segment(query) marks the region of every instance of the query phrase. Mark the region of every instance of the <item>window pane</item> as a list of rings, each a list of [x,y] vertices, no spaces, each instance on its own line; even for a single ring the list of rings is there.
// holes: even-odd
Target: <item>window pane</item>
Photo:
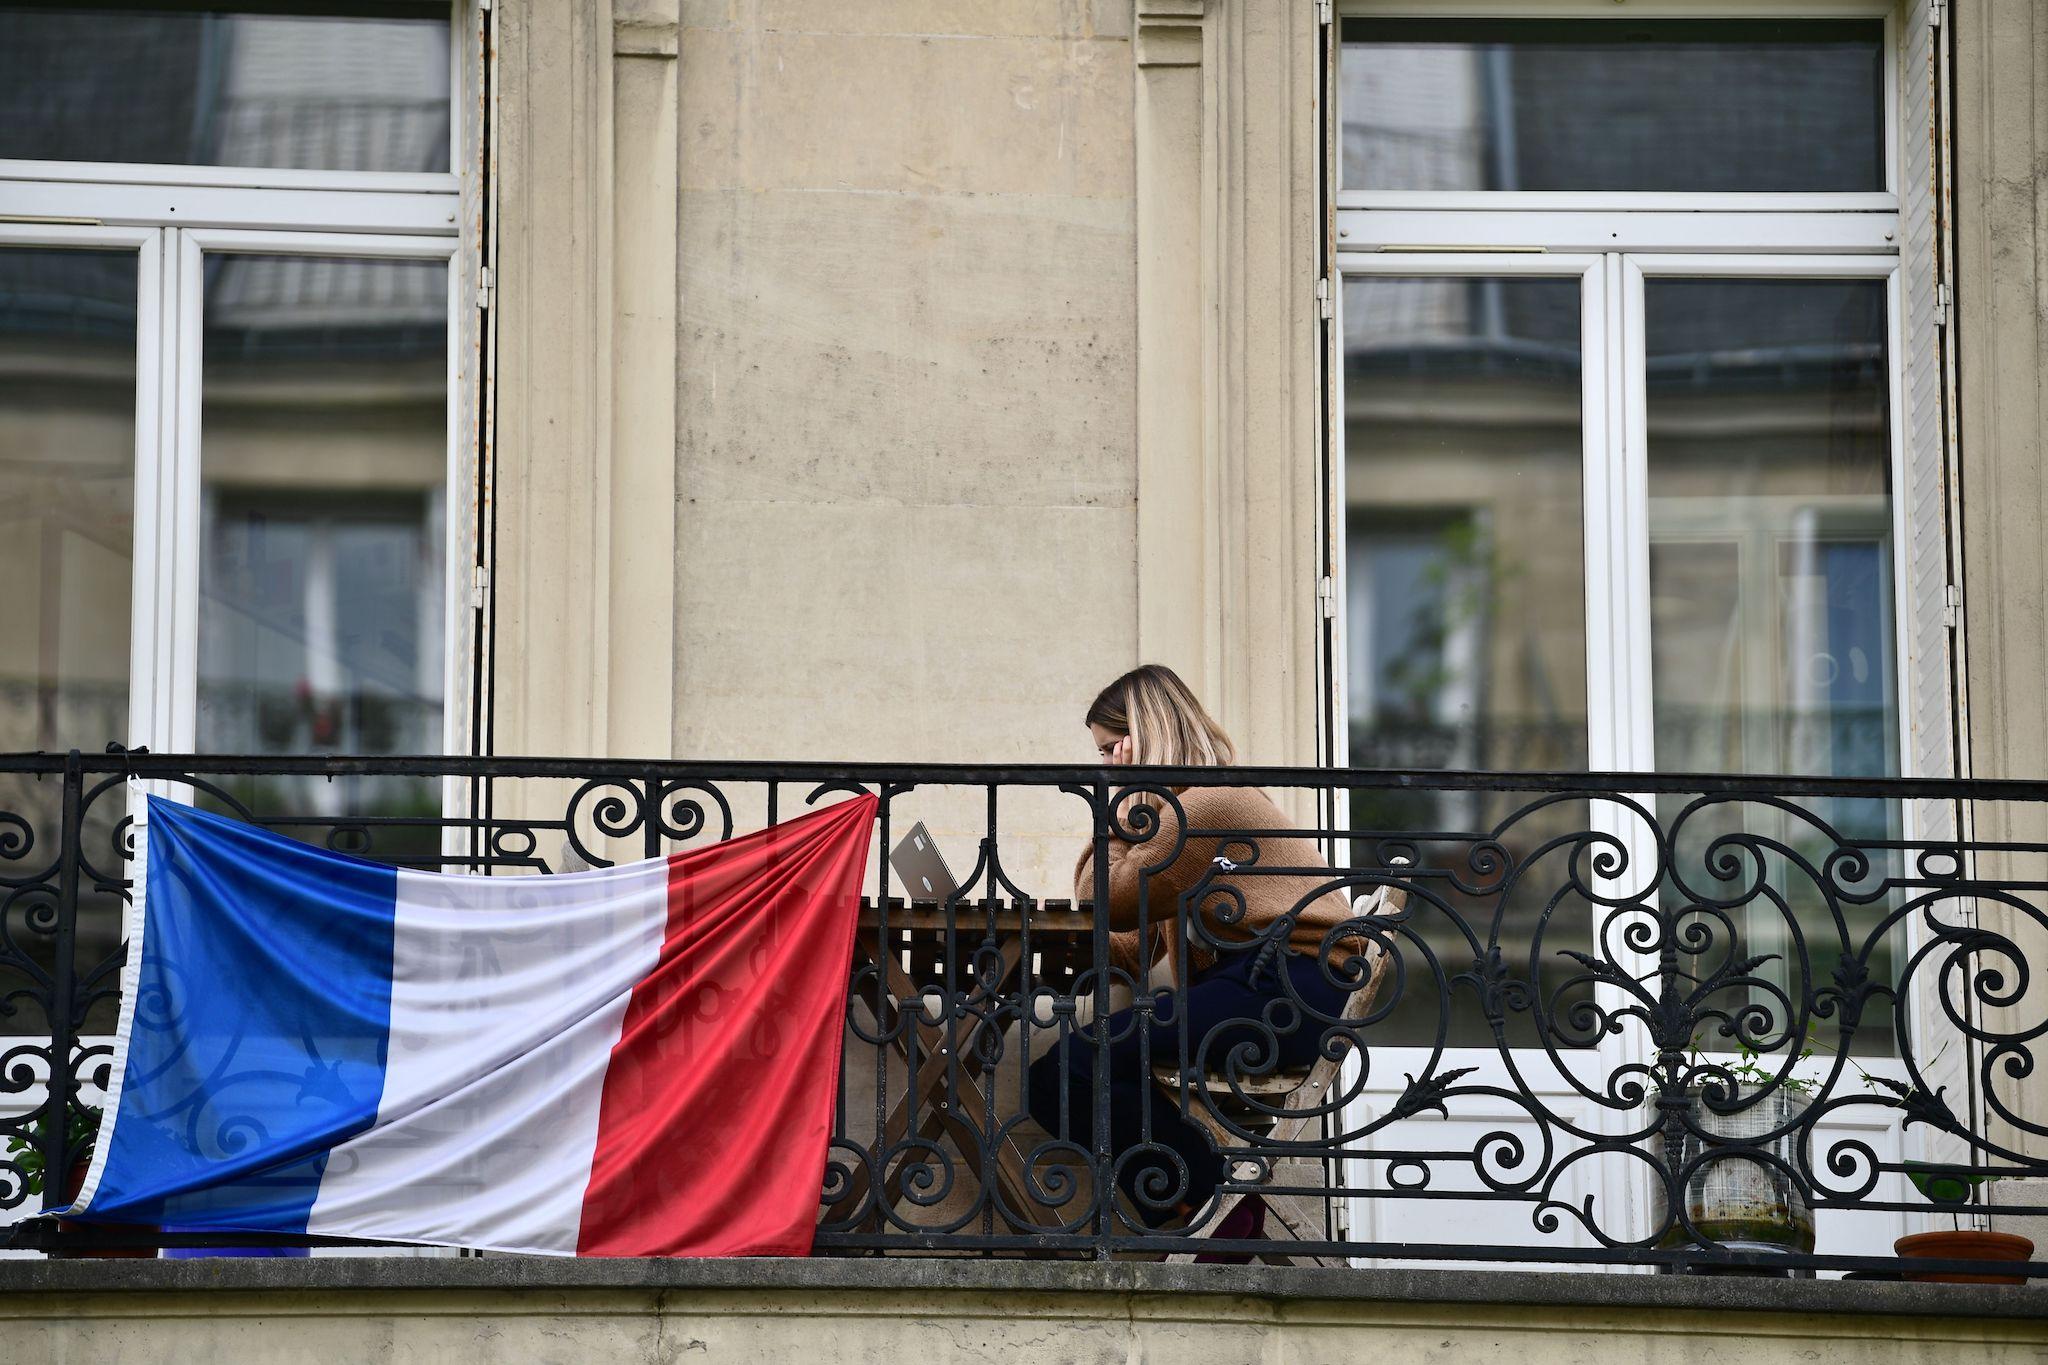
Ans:
[[[442,750],[443,537],[446,447],[447,265],[438,261],[215,255],[206,260],[201,433],[204,531],[197,738],[203,751],[239,753],[433,753]],[[423,814],[439,808],[433,783],[361,778],[255,784],[238,794],[263,811],[299,815]]]
[[[1347,279],[1344,302],[1345,352],[1347,704],[1351,765],[1368,768],[1583,770],[1587,762],[1583,549],[1580,285],[1576,279],[1373,277]],[[1562,903],[1545,918],[1544,897],[1567,879],[1541,868],[1505,897],[1446,895],[1462,923],[1484,944],[1494,929],[1516,975],[1528,979],[1533,949],[1554,972],[1557,948],[1587,948],[1592,917],[1585,904]],[[1372,832],[1460,831],[1420,843],[1425,865],[1464,868],[1478,836],[1527,803],[1527,795],[1357,793],[1352,801],[1352,828]],[[1471,993],[1436,981],[1420,956],[1411,956],[1393,1041],[1428,1044],[1437,1038],[1439,999],[1452,1001],[1449,1043],[1487,1046],[1493,1036]],[[1518,861],[1548,839],[1589,827],[1586,802],[1563,802],[1507,827],[1502,841]],[[1440,909],[1417,908],[1415,925],[1449,973],[1469,969],[1474,953],[1463,931]],[[1526,1015],[1508,1022],[1511,1036],[1530,1042]]]
[[[0,751],[103,749],[109,741],[127,742],[130,608],[133,551],[138,259],[136,252],[0,246],[0,586]],[[23,860],[0,863],[0,874],[16,875],[47,860],[59,839],[59,784],[0,777],[0,811],[27,822],[35,842]],[[4,941],[46,969],[54,962],[48,899],[32,890],[6,900]],[[82,971],[98,965],[118,945],[120,908],[114,897],[81,886],[76,961]],[[27,994],[32,985],[0,950],[0,1033],[47,1033],[49,1024]],[[109,865],[119,801],[101,800],[83,833],[86,847],[101,865]],[[99,1008],[90,1024],[104,1026],[108,1009]]]
[[[1883,24],[1878,20],[1656,21],[1613,19],[1531,21],[1345,20],[1341,58],[1342,182],[1350,189],[1701,192],[1847,192],[1883,190]]]
[[[446,5],[422,4],[417,17],[356,17],[237,13],[225,10],[0,5],[0,158],[398,172],[446,172],[450,165],[450,31]]]
[[[0,601],[0,750],[99,749],[128,735],[129,606],[132,584],[138,262],[136,252],[0,247],[0,579],[8,586]]]
[[[1660,770],[1829,776],[1888,776],[1900,771],[1893,644],[1893,564],[1886,286],[1880,280],[1652,279],[1645,285],[1654,743]],[[1878,800],[1807,800],[1800,803],[1834,833],[1772,807],[1735,802],[1702,807],[1679,832],[1680,869],[1695,886],[1713,886],[1706,846],[1723,835],[1774,840],[1819,868],[1841,839],[1882,841],[1900,837],[1897,803]],[[1830,908],[1810,877],[1780,857],[1772,874],[1805,931],[1817,970],[1831,970],[1837,933]],[[1770,971],[1789,986],[1800,955],[1784,916],[1758,898],[1739,925],[1745,953],[1782,955]],[[1880,909],[1844,906],[1849,923],[1867,933]],[[1888,1011],[1865,1014],[1866,1043],[1889,1025]],[[1873,850],[1872,880],[1893,869],[1894,853]],[[1661,802],[1668,821],[1687,801]]]

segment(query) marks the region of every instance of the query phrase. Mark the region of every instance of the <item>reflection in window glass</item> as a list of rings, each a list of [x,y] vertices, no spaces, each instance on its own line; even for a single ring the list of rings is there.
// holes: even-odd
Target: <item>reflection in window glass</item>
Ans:
[[[136,252],[0,246],[0,751],[101,751],[109,741],[127,742],[130,606],[133,555],[138,259]],[[32,834],[31,862],[46,860],[59,838],[58,784],[0,777],[0,811],[26,821]],[[83,971],[100,964],[118,944],[119,908],[113,897],[82,887],[76,961]],[[34,892],[0,909],[9,939],[46,968],[54,959],[49,927],[36,928]],[[101,800],[84,832],[85,845],[102,865],[110,864],[119,801]],[[44,1034],[49,1028],[25,995],[0,1002],[0,1032]],[[7,969],[0,969],[0,998],[28,984]]]
[[[447,265],[439,261],[216,255],[206,260],[201,433],[204,525],[199,651],[198,740],[201,750],[236,753],[430,753],[442,750],[446,419]],[[269,783],[240,794],[261,809],[298,815],[432,814],[439,808],[433,783],[385,777]]]
[[[1580,285],[1576,279],[1386,277],[1352,277],[1345,284],[1346,598],[1349,763],[1367,768],[1583,770],[1587,761],[1583,546]],[[1494,931],[1516,977],[1527,981],[1534,951],[1546,990],[1561,981],[1559,948],[1587,948],[1592,914],[1583,903],[1561,904],[1543,927],[1543,896],[1567,878],[1546,866],[1508,896],[1449,896],[1457,915],[1483,945]],[[1483,831],[1527,802],[1523,794],[1420,795],[1359,792],[1352,797],[1351,827],[1362,832]],[[1486,1045],[1493,1037],[1473,993],[1436,982],[1420,956],[1411,956],[1392,1041],[1433,1043],[1441,1021],[1453,1045]],[[1503,841],[1518,859],[1559,834],[1588,828],[1587,803],[1563,802],[1508,828]],[[1448,975],[1471,971],[1474,946],[1440,909],[1417,907],[1416,923]],[[1421,844],[1425,864],[1459,868],[1471,850],[1470,839],[1440,838]],[[1510,1036],[1529,1041],[1526,1015],[1509,1020]],[[1452,1017],[1438,1020],[1439,997],[1452,1001]]]
[[[1884,189],[1883,28],[1880,20],[1407,20],[1347,19],[1341,56],[1342,184],[1349,189],[1410,190],[1753,192],[1858,192]]]
[[[377,17],[235,12],[229,7],[115,8],[0,4],[0,158],[393,172],[446,172],[450,165],[450,26],[446,4],[382,5]]]
[[[1858,777],[1899,773],[1898,718],[1893,649],[1893,559],[1886,290],[1883,280],[1652,279],[1645,285],[1654,743],[1660,770]],[[1697,890],[1724,891],[1708,873],[1706,848],[1721,835],[1770,839],[1819,867],[1837,845],[1828,830],[1773,808],[1734,802],[1707,806],[1688,818],[1679,846],[1680,866]],[[1831,910],[1809,876],[1774,855],[1773,884],[1783,886],[1822,973],[1832,970],[1838,937]],[[1900,831],[1897,803],[1881,800],[1812,800],[1799,803],[1845,840],[1891,840]],[[1790,986],[1799,952],[1783,914],[1762,903],[1746,907],[1739,927],[1746,953],[1781,955],[1770,971]],[[1873,1047],[1888,1043],[1889,1017],[1872,1010],[1861,1041]],[[1879,911],[1845,906],[1850,924],[1867,932]],[[1893,870],[1893,854],[1875,850],[1871,882]],[[1686,803],[1663,801],[1667,821]]]

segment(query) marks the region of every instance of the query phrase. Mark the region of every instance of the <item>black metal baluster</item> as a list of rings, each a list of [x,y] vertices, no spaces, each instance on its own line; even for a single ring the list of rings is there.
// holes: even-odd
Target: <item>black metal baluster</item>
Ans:
[[[877,1038],[886,1040],[892,1028],[905,1026],[899,1012],[892,1008],[889,967],[896,950],[889,927],[891,869],[889,861],[892,798],[898,788],[887,781],[879,783],[880,799],[877,817],[876,927],[873,941],[876,946],[873,1015]],[[888,1186],[887,1176],[893,1145],[887,1139],[887,1117],[890,1106],[888,1087],[888,1058],[891,1050],[886,1041],[878,1041],[874,1049],[875,1090],[874,1105],[873,1170],[867,1184],[870,1212],[855,1222],[855,1228],[871,1228],[878,1234],[887,1230],[887,1218],[884,1208]],[[906,1087],[914,1084],[915,1068],[906,1074]]]
[[[76,1021],[74,1017],[76,986],[76,924],[81,843],[83,772],[80,750],[67,752],[62,778],[59,863],[59,897],[54,935],[54,957],[48,1022],[51,1032],[43,1134],[45,1211],[68,1204],[67,1184],[72,1160],[69,1137],[70,1111],[75,1099]]]
[[[666,784],[658,777],[651,775],[644,778],[644,788],[646,795],[646,804],[643,808],[643,858],[652,859],[661,856],[663,823],[662,805],[667,788]]]
[[[1094,886],[1092,953],[1095,992],[1093,1102],[1093,1153],[1095,1165],[1094,1259],[1105,1260],[1111,1255],[1112,1217],[1114,1210],[1109,1093],[1109,1033],[1105,1025],[1110,1011],[1109,975],[1110,847],[1112,811],[1110,792],[1106,777],[1095,781]]]

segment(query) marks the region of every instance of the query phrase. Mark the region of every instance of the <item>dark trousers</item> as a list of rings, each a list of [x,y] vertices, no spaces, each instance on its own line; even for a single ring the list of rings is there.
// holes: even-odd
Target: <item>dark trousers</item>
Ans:
[[[1153,1083],[1150,1067],[1191,1065],[1209,1071],[1224,1071],[1232,1047],[1245,1048],[1240,1070],[1299,1069],[1313,1065],[1326,1023],[1293,1007],[1297,999],[1326,1018],[1340,1013],[1347,992],[1326,980],[1322,962],[1294,952],[1263,955],[1250,946],[1191,978],[1184,996],[1188,1054],[1182,1058],[1182,1021],[1173,995],[1160,994],[1143,1030],[1134,1026],[1135,1010],[1116,1011],[1105,1021],[1109,1035],[1107,1093],[1111,1145],[1118,1162],[1117,1180],[1147,1223],[1164,1222],[1178,1201],[1201,1207],[1225,1179],[1224,1161],[1202,1129],[1180,1115],[1179,1103]],[[1030,1114],[1049,1133],[1093,1149],[1096,1093],[1095,1023],[1078,1030],[1032,1064],[1028,1078]],[[1185,1190],[1169,1156],[1142,1150],[1149,1115],[1150,1141],[1177,1154],[1187,1169]],[[1280,984],[1283,971],[1293,991]]]

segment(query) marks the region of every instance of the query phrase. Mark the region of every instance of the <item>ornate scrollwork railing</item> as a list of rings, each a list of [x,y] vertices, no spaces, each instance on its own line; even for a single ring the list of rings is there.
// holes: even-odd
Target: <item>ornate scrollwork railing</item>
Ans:
[[[2048,784],[1690,776],[683,763],[576,760],[167,756],[121,753],[0,757],[0,1215],[62,1204],[61,1180],[29,1193],[33,1171],[67,1172],[78,1155],[66,1117],[106,1093],[138,790],[156,790],[364,858],[487,875],[540,875],[706,844],[859,789],[882,800],[846,1012],[837,1122],[820,1191],[819,1249],[1156,1253],[1900,1273],[1892,1236],[2048,1209],[2024,1202],[2022,1179],[2048,1179],[2048,1109],[2036,1070],[2048,1009],[2036,958],[2048,940]],[[881,852],[920,818],[958,855],[962,885],[930,904],[903,893]],[[182,1118],[196,1143],[237,1141],[231,1087]],[[58,1251],[120,1238],[36,1222],[17,1241]],[[1248,826],[1219,792],[1267,791],[1276,817]],[[353,778],[369,800],[304,799]],[[158,1242],[265,1241],[161,1234]]]

